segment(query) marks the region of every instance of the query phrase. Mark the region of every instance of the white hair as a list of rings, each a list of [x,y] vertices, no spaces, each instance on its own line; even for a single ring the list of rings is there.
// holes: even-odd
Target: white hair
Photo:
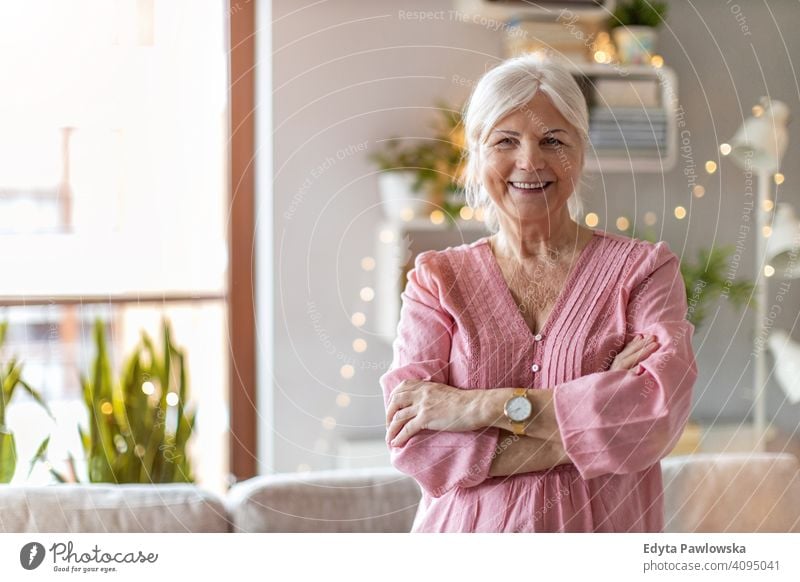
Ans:
[[[463,181],[467,204],[474,209],[483,208],[486,226],[493,232],[497,232],[499,226],[494,205],[479,178],[480,149],[497,123],[507,115],[525,107],[540,90],[549,97],[554,106],[561,114],[578,132],[583,152],[587,150],[589,143],[588,131],[589,127],[588,110],[585,98],[578,84],[565,64],[558,62],[554,56],[536,52],[505,60],[482,76],[464,107],[465,155],[466,160]],[[583,212],[582,202],[576,187],[568,202],[570,215],[575,221]],[[585,153],[582,157],[585,166]]]

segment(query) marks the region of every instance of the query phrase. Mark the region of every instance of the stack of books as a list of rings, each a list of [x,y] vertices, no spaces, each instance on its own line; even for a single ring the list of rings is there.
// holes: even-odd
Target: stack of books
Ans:
[[[590,112],[590,140],[593,146],[604,153],[613,153],[609,150],[622,154],[631,153],[658,156],[659,151],[663,154],[667,148],[667,121],[666,112],[660,108],[624,107],[591,107]]]
[[[621,79],[600,79],[595,83],[590,100],[590,139],[595,149],[604,155],[636,156],[657,157],[664,154],[667,149],[667,114],[660,102],[661,98],[659,85],[657,79]]]

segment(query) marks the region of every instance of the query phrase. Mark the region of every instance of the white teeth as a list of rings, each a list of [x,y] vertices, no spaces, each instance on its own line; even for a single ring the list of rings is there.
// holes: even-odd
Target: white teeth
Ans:
[[[510,182],[514,187],[522,189],[538,189],[544,187],[549,182],[532,183]]]

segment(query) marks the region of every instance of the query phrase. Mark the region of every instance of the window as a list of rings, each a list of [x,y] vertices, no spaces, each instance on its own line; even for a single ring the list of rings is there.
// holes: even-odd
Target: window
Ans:
[[[24,361],[24,377],[46,397],[58,419],[56,424],[20,393],[8,409],[8,423],[16,435],[19,458],[15,482],[24,482],[28,463],[41,439],[51,433],[50,459],[56,464],[70,452],[82,459],[76,424],[87,424],[78,378],[95,356],[91,330],[96,317],[106,323],[116,365],[137,342],[143,329],[156,339],[162,316],[171,321],[176,342],[187,350],[193,401],[199,409],[194,439],[194,468],[198,482],[212,490],[223,491],[227,478],[228,337],[226,320],[228,91],[224,1],[161,0],[46,0],[35,3],[4,3],[0,11],[0,66],[7,89],[0,93],[0,207],[0,274],[0,318],[10,325],[3,359],[13,355]],[[41,466],[28,482],[45,482],[50,478]]]

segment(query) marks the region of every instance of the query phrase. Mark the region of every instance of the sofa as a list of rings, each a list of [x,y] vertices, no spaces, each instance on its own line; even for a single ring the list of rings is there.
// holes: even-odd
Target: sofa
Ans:
[[[282,474],[257,477],[234,485],[223,498],[191,485],[57,485],[40,487],[0,486],[0,532],[154,532],[260,532],[407,532],[411,529],[421,493],[415,480],[390,468],[333,470],[302,474]],[[800,462],[791,454],[760,453],[756,454],[699,454],[667,458],[662,461],[666,532],[800,532]]]

